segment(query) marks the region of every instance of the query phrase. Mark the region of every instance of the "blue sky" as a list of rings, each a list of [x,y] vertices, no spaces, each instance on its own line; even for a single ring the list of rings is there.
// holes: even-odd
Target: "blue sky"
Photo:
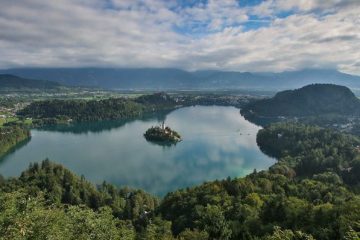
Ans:
[[[360,0],[187,0],[60,0],[54,1],[32,0],[1,0],[0,14],[0,68],[23,67],[81,67],[88,66],[111,67],[172,67],[189,70],[210,69],[261,72],[276,72],[312,68],[330,68],[353,74],[360,74]]]

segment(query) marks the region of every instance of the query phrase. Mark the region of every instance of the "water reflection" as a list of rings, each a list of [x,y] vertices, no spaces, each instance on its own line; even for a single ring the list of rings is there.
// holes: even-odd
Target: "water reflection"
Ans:
[[[92,133],[96,133],[106,131],[110,131],[113,129],[122,127],[122,126],[135,120],[141,120],[145,122],[152,121],[156,120],[160,122],[164,121],[166,116],[173,110],[164,111],[153,113],[148,113],[141,116],[141,117],[123,120],[118,120],[95,122],[88,122],[72,124],[64,124],[53,126],[48,126],[39,128],[36,130],[43,131],[53,131],[69,133],[77,134]]]
[[[249,121],[258,126],[260,126],[264,127],[272,123],[280,122],[285,120],[287,119],[284,119],[276,117],[260,117],[253,115],[244,115],[244,118],[248,121]]]
[[[168,148],[175,147],[178,143],[178,142],[162,141],[155,141],[145,140],[150,144],[160,146],[164,148]]]
[[[6,154],[0,156],[0,164],[5,161],[6,158],[7,160],[7,156],[12,154],[18,150],[25,146],[30,142],[31,138],[32,137],[28,138],[18,143],[7,151]]]
[[[104,180],[120,186],[125,185],[138,188],[142,188],[154,194],[162,195],[177,188],[190,186],[211,180],[245,175],[256,169],[266,169],[275,161],[261,153],[256,144],[256,134],[259,128],[241,117],[238,109],[231,107],[209,107],[197,106],[179,109],[168,114],[162,114],[132,121],[118,122],[112,125],[108,122],[94,125],[75,125],[68,129],[32,130],[32,139],[27,145],[8,155],[0,165],[0,173],[6,176],[17,176],[32,162],[48,158],[64,165],[78,174],[82,174],[95,183],[100,183]],[[182,135],[183,141],[174,146],[169,147],[156,145],[146,141],[142,134],[150,127],[156,125],[163,120]]]

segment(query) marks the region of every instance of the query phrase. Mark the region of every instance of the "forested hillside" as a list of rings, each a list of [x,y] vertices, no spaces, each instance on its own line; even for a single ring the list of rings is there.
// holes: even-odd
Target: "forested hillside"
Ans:
[[[260,100],[249,104],[242,109],[242,114],[248,117],[276,117],[280,116],[291,117],[296,117],[315,116],[327,114],[333,114],[353,116],[360,116],[360,101],[347,87],[329,84],[313,84],[294,90],[283,91],[276,94],[273,98]]]
[[[134,117],[139,115],[143,112],[143,107],[135,102],[120,98],[116,99],[96,100],[85,101],[87,100],[50,100],[34,102],[19,112],[19,115],[28,117],[44,119],[45,118],[64,118],[72,119],[75,121],[107,120],[114,119],[118,119],[126,117]]]
[[[274,226],[310,234],[317,239],[346,239],[349,229],[360,231],[360,196],[356,194],[359,190],[360,177],[360,155],[357,149],[360,139],[328,130],[303,125],[287,124],[276,124],[261,130],[258,135],[258,142],[261,149],[270,155],[278,158],[279,162],[266,171],[252,174],[244,178],[211,182],[194,188],[174,192],[167,195],[160,206],[160,211],[165,219],[172,221],[175,235],[187,228],[193,228],[206,229],[212,239],[254,239],[270,234]],[[304,237],[274,237],[268,239],[311,239]]]
[[[47,239],[52,236],[56,239],[134,239],[135,231],[144,232],[153,226],[148,221],[149,216],[145,213],[153,214],[153,210],[158,206],[158,199],[140,190],[118,189],[104,182],[96,188],[82,177],[77,176],[61,166],[46,160],[39,164],[35,163],[22,173],[18,179],[1,180],[0,215],[0,238],[5,239]],[[148,224],[151,225],[145,229]]]
[[[35,119],[34,123],[40,122],[42,124],[49,124],[61,121],[71,120],[80,122],[85,121],[114,120],[137,117],[144,113],[163,110],[167,110],[175,108],[175,101],[167,95],[163,93],[158,93],[158,94],[142,96],[136,99],[114,98],[99,100],[55,100],[35,101],[17,113],[23,117],[30,117]]]
[[[258,136],[258,143],[263,151],[278,158],[279,162],[266,171],[252,173],[248,177],[209,182],[195,187],[173,191],[160,200],[139,190],[121,189],[105,183],[95,187],[82,177],[77,177],[68,170],[47,160],[39,164],[33,164],[18,178],[0,180],[0,234],[4,239],[31,238],[45,239],[45,236],[61,239],[198,239],[265,239],[269,240],[298,239],[359,239],[360,224],[359,166],[358,138],[314,127],[289,124],[276,124],[261,130]]]
[[[12,126],[0,127],[0,157],[4,154],[17,144],[29,138],[30,138],[30,131],[27,129],[20,126]]]
[[[275,157],[280,160],[273,168],[280,168],[284,166],[293,168],[297,176],[312,176],[316,174],[327,172],[336,173],[341,180],[352,186],[360,187],[360,138],[350,135],[344,134],[328,129],[298,124],[290,124],[283,123],[271,125],[260,131],[257,136],[257,141],[262,151],[271,156]]]

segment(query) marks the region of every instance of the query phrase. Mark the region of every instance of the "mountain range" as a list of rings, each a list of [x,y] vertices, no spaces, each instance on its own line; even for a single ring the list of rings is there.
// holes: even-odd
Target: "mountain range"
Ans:
[[[57,82],[50,81],[44,80],[38,80],[28,79],[16,76],[9,74],[0,74],[0,90],[8,91],[9,90],[23,91],[30,90],[52,90],[57,89],[62,86]]]
[[[0,70],[0,74],[12,74],[23,78],[54,81],[64,85],[73,86],[77,86],[98,87],[108,89],[135,89],[144,90],[189,89],[243,89],[276,90],[292,89],[315,83],[327,83],[344,85],[351,88],[360,88],[360,76],[351,75],[334,70],[328,69],[308,69],[276,73],[259,73],[228,71],[218,71],[214,70],[190,72],[178,69],[168,68],[67,68],[16,68],[12,69]]]

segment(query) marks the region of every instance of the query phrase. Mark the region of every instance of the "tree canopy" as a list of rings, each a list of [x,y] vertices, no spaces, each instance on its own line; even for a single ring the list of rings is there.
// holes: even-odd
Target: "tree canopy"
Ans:
[[[137,239],[219,240],[252,239],[276,240],[280,239],[301,240],[324,239],[360,239],[360,202],[357,160],[359,155],[357,148],[359,142],[358,138],[333,131],[304,125],[284,124],[274,124],[258,132],[258,144],[263,151],[272,156],[276,157],[280,160],[268,170],[253,173],[245,177],[212,181],[201,185],[168,193],[162,200],[143,191],[126,188],[118,188],[105,182],[95,187],[82,176],[77,176],[62,166],[46,160],[41,163],[34,163],[17,178],[0,179],[0,238],[7,239]]]

